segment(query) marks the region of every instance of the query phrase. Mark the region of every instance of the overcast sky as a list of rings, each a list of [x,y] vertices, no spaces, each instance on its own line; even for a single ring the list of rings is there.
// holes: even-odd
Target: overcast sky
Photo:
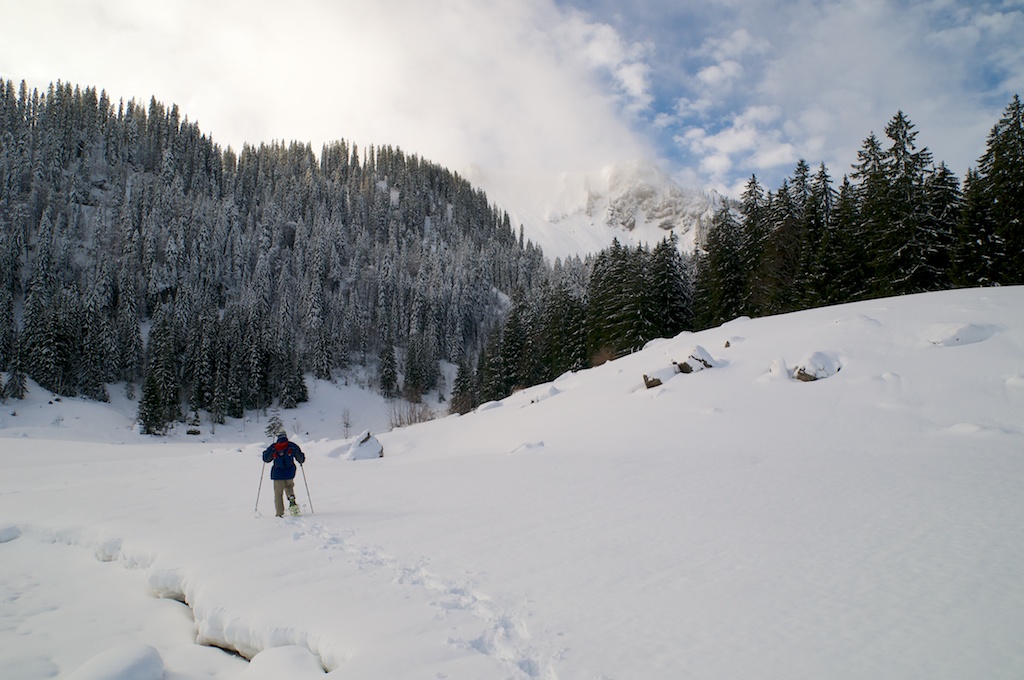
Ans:
[[[918,141],[962,178],[983,152],[987,134],[1015,93],[1024,93],[1024,0],[983,1],[781,0],[289,0],[0,0],[0,77],[43,89],[56,80],[106,89],[112,99],[171,102],[222,146],[278,140],[311,142],[317,153],[324,142],[344,138],[360,144],[392,144],[457,170],[587,171],[614,161],[642,157],[656,159],[686,186],[718,189],[735,197],[754,172],[768,189],[776,189],[801,157],[815,167],[824,161],[837,183],[872,130],[883,138],[885,123],[901,108],[918,128]]]

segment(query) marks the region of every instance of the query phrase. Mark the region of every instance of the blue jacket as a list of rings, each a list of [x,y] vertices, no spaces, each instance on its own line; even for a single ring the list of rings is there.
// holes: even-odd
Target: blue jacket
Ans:
[[[271,480],[281,480],[294,479],[296,472],[296,461],[301,465],[305,460],[305,456],[299,446],[284,437],[279,437],[278,441],[267,448],[262,455],[265,463],[272,463]]]

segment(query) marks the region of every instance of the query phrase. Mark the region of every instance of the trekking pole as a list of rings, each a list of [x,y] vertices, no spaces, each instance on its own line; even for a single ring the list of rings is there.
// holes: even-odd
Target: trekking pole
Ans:
[[[258,502],[263,480],[266,465],[265,461],[262,469],[261,467],[261,472],[256,501],[256,505],[254,509],[254,512],[258,511]]]
[[[310,506],[310,513],[314,515],[314,511],[308,485],[304,471],[304,465],[300,463],[300,469],[302,470],[302,474],[304,483],[307,493],[307,498],[309,502]]]

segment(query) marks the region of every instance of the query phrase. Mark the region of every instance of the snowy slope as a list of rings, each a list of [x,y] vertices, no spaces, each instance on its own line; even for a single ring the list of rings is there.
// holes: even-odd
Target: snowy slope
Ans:
[[[929,294],[750,320],[654,343],[637,354],[524,391],[475,412],[381,434],[384,458],[352,461],[337,454],[350,443],[325,431],[350,394],[317,385],[315,400],[288,417],[311,424],[298,440],[310,456],[298,484],[306,516],[275,520],[267,481],[254,513],[264,440],[257,424],[231,424],[201,438],[151,439],[132,434],[126,407],[33,399],[3,409],[4,474],[0,478],[0,666],[10,678],[80,677],[267,678],[402,678],[1020,678],[1024,672],[1024,358],[1024,287]],[[793,379],[798,367],[822,377],[812,383]],[[236,649],[252,663],[194,642]],[[673,362],[703,369],[678,374]],[[646,390],[643,376],[663,382]]]
[[[671,233],[676,233],[681,251],[692,252],[699,232],[710,222],[723,200],[720,195],[682,188],[669,176],[651,164],[635,161],[607,166],[598,172],[563,173],[554,178],[543,174],[517,175],[487,172],[475,167],[466,173],[468,179],[485,190],[491,200],[508,213],[515,229],[522,227],[526,238],[539,246],[550,260],[596,253],[610,245],[614,238],[629,246],[646,244],[652,247]]]

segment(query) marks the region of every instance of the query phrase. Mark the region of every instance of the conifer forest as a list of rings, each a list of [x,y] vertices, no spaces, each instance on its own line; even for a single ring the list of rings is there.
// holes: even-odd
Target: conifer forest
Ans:
[[[979,147],[984,152],[962,181],[917,141],[918,130],[902,111],[885,125],[883,138],[871,133],[841,179],[801,160],[781,187],[769,191],[752,176],[738,201],[728,201],[710,224],[700,225],[697,252],[681,253],[673,236],[639,249],[614,244],[595,256],[550,262],[484,194],[454,172],[390,146],[360,148],[341,139],[316,152],[301,141],[223,149],[171,105],[113,102],[94,88],[55,82],[45,93],[0,80],[0,370],[5,371],[0,397],[21,399],[28,377],[55,394],[106,400],[114,386],[138,397],[140,427],[157,435],[176,422],[222,421],[254,409],[287,408],[307,399],[305,376],[330,379],[352,362],[372,367],[381,394],[416,401],[442,381],[439,361],[458,365],[449,408],[460,413],[517,389],[636,350],[652,339],[712,326],[742,315],[759,316],[865,299],[958,287],[1024,284],[1024,107],[1015,96]]]

